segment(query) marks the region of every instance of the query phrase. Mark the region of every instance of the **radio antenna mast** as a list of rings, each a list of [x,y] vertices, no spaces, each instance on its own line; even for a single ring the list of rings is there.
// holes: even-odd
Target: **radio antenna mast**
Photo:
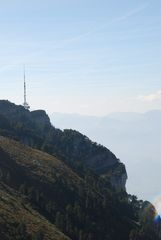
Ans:
[[[30,108],[30,107],[26,100],[27,97],[25,96],[27,96],[26,91],[26,78],[25,69],[25,65],[24,68],[24,101],[23,105],[25,109],[29,110]]]

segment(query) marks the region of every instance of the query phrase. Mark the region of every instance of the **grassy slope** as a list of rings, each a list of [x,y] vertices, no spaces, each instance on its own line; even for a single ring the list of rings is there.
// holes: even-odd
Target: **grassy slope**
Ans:
[[[45,234],[44,236],[44,240],[65,240],[70,239],[64,235],[52,224],[30,207],[30,206],[25,199],[18,193],[14,191],[10,188],[4,184],[0,183],[0,235],[1,239],[6,239],[10,240],[15,239],[16,235],[15,231],[18,224],[23,222],[26,225],[28,234],[33,234],[38,232],[38,231],[42,229]]]
[[[49,179],[47,180],[53,181],[55,173],[60,176],[61,174],[63,178],[69,177],[70,178],[72,182],[76,184],[81,183],[82,179],[69,168],[61,161],[54,157],[44,152],[32,148],[22,144],[16,141],[0,136],[0,147],[13,159],[19,164],[29,169],[30,171],[31,172],[40,176],[42,175]]]
[[[67,181],[72,190],[75,186],[83,184],[83,180],[68,168],[65,164],[54,157],[50,155],[23,145],[15,141],[2,137],[0,137],[0,147],[4,154],[1,153],[1,165],[2,169],[4,164],[6,169],[11,167],[14,175],[14,169],[17,174],[17,178],[22,178],[23,174],[29,175],[33,180],[42,179],[43,183],[50,184],[54,187],[57,181],[56,179],[59,178],[63,182]],[[29,206],[22,202],[22,196],[18,192],[15,194],[16,191],[11,188],[7,186],[1,182],[0,185],[0,227],[5,229],[4,226],[10,230],[10,232],[6,229],[5,233],[8,232],[9,239],[11,239],[10,233],[13,233],[14,224],[18,223],[17,219],[23,219],[27,225],[28,232],[36,232],[39,227],[40,229],[43,225],[43,230],[45,230],[46,234],[44,239],[69,239],[59,232],[54,225],[50,223],[37,212],[35,211]],[[22,176],[17,171],[14,167],[21,166]],[[6,156],[8,156],[11,161],[8,165],[7,161],[8,161]],[[0,233],[2,234],[2,228]]]

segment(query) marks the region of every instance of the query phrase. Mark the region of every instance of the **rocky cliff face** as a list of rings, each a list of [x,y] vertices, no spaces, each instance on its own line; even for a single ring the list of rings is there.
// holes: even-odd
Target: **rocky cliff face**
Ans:
[[[35,110],[37,111],[32,111],[31,114],[32,121],[34,121],[41,130],[43,131],[47,128],[52,126],[51,125],[50,120],[48,116],[44,110]]]
[[[127,178],[127,174],[126,169],[124,164],[120,162],[120,160],[108,149],[101,145],[91,141],[90,139],[78,132],[74,130],[68,129],[66,129],[60,133],[58,142],[60,141],[59,149],[60,151],[65,153],[67,161],[72,163],[74,162],[79,165],[80,164],[84,164],[87,168],[92,170],[96,174],[105,178],[111,182],[112,186],[118,189],[125,189],[126,182]]]
[[[106,175],[113,186],[117,188],[121,188],[125,189],[125,185],[127,177],[125,166],[121,163],[111,151],[104,147],[92,141],[88,138],[80,133],[74,130],[66,130],[62,131],[58,129],[56,129],[51,125],[50,120],[46,112],[42,110],[30,111],[25,109],[21,106],[18,106],[8,101],[0,101],[0,124],[1,128],[0,130],[2,135],[11,137],[23,143],[36,148],[41,149],[60,158],[72,167],[83,173],[85,171],[85,167],[91,170],[95,173],[101,176]]]
[[[126,187],[125,189],[127,178],[127,174],[125,171],[123,174],[122,172],[119,176],[115,176],[115,175],[110,178],[112,186],[113,186],[117,189],[124,189],[125,191]]]

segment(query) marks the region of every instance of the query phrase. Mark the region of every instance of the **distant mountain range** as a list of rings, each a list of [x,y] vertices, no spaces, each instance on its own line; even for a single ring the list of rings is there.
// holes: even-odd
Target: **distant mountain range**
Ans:
[[[96,141],[104,145],[113,151],[119,159],[125,163],[129,178],[127,182],[127,187],[128,191],[134,193],[140,197],[140,198],[152,200],[161,194],[160,188],[161,176],[160,172],[161,168],[161,110],[155,110],[144,113],[126,112],[113,113],[103,117],[86,116],[75,114],[69,114],[55,113],[50,116],[54,126],[58,126],[62,129],[69,128],[75,129],[89,136],[94,141]]]

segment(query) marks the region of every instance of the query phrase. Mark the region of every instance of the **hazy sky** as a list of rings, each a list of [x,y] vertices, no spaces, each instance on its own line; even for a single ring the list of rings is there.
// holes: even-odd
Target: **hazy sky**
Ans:
[[[49,112],[74,112],[92,115],[104,115],[107,113],[115,111],[146,111],[152,109],[161,109],[161,0],[137,0],[133,1],[125,0],[44,0],[30,0],[26,1],[22,0],[6,0],[4,1],[0,0],[0,99],[8,99],[20,105],[23,101],[23,64],[26,64],[26,73],[28,88],[28,101],[33,109],[44,108]]]

